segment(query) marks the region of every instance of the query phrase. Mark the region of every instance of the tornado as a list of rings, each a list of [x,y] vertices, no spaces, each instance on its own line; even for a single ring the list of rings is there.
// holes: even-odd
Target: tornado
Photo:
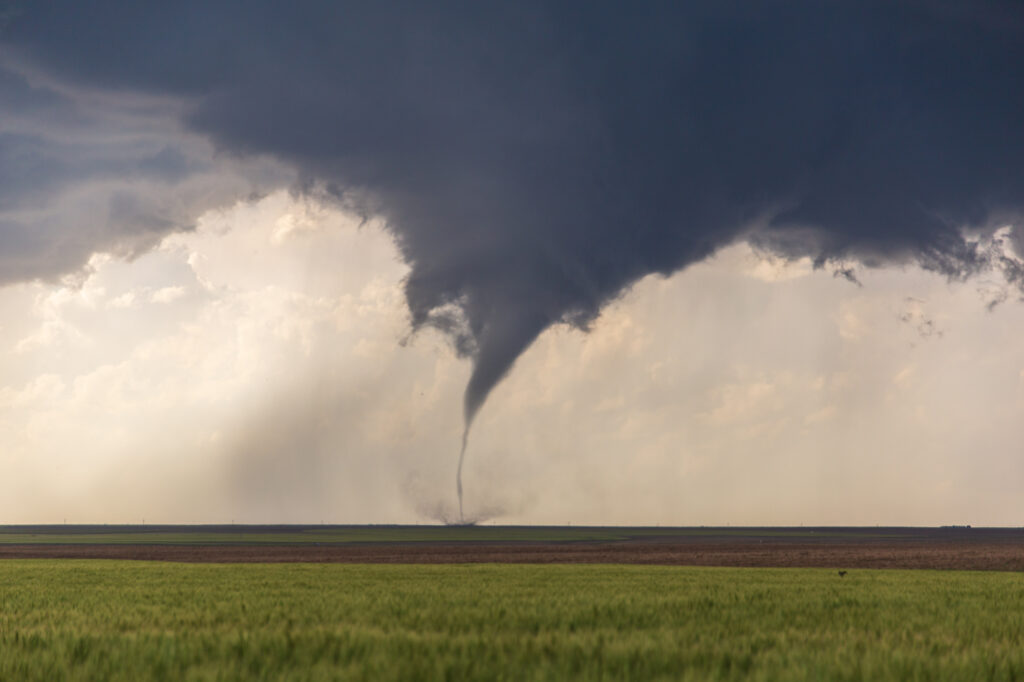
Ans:
[[[465,524],[462,476],[470,431],[477,415],[492,391],[511,370],[516,360],[533,342],[536,338],[550,323],[543,315],[524,307],[508,305],[482,326],[477,335],[478,341],[472,357],[472,371],[465,390],[463,406],[463,431],[456,475],[456,489],[459,505],[459,522]]]
[[[465,523],[463,500],[462,473],[463,464],[468,441],[469,426],[467,424],[464,429],[462,437],[462,443],[457,466],[456,482],[459,510],[459,524]]]

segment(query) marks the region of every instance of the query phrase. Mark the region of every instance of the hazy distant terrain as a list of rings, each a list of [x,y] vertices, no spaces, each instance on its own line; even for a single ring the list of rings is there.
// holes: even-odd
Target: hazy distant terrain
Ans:
[[[0,526],[0,543],[81,544],[325,544],[436,542],[454,543],[479,542],[611,542],[645,540],[684,540],[692,538],[756,538],[760,539],[799,538],[808,540],[925,537],[936,529],[880,528],[730,528],[590,526],[537,526],[333,525],[71,525],[41,525],[37,526]]]
[[[0,526],[0,558],[128,559],[218,563],[313,562],[348,563],[557,563],[654,564],[692,566],[876,568],[905,569],[909,568],[1024,571],[1024,530],[1013,528],[901,528],[897,527],[841,528],[728,528],[462,526],[227,526]]]

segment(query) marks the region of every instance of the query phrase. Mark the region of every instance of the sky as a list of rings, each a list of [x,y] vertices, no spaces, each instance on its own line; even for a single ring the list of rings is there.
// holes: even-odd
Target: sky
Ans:
[[[462,517],[479,522],[686,525],[1021,525],[1024,476],[1024,305],[1024,126],[1024,11],[1014,2],[906,2],[644,3],[370,4],[184,2],[161,8],[125,2],[0,4],[0,522],[305,523],[430,523],[460,519],[456,479],[465,434]]]

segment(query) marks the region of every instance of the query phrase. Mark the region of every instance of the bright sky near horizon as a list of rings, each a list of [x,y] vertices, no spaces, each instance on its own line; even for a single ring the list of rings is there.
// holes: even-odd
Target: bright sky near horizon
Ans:
[[[491,397],[473,434],[465,475],[467,512],[512,523],[741,524],[1019,524],[1020,437],[1024,399],[1024,308],[1013,302],[986,309],[1002,285],[994,280],[954,283],[916,268],[865,270],[860,287],[804,261],[785,263],[738,244],[671,278],[649,277],[603,312],[590,334],[555,326],[540,337]],[[461,425],[459,400],[469,368],[429,329],[410,338],[401,284],[407,272],[386,232],[339,211],[281,192],[203,216],[196,232],[173,235],[134,262],[96,255],[79,283],[13,285],[0,290],[0,438],[4,442],[0,516],[6,522],[417,522],[454,514],[453,476]]]

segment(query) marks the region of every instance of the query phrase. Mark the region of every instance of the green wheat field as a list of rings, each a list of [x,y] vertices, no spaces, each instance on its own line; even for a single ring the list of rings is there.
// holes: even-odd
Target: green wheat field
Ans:
[[[175,564],[151,562],[13,560],[0,562],[0,680],[643,680],[1024,680],[1024,575],[1008,573],[859,570],[841,578],[829,569],[759,569],[573,565],[485,565]]]

